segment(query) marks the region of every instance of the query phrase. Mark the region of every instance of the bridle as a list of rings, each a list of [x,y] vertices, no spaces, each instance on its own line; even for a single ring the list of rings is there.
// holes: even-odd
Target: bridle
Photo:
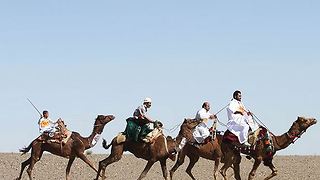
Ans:
[[[291,142],[292,144],[300,138],[301,138],[302,134],[306,132],[306,128],[301,128],[301,126],[299,126],[299,128],[300,132],[298,133],[294,131],[293,132],[289,132],[292,130],[290,129],[286,134],[289,138],[291,140],[290,144]],[[303,130],[300,130],[301,129]]]

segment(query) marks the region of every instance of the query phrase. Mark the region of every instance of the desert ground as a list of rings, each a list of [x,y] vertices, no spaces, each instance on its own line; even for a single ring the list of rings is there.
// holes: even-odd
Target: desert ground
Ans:
[[[300,180],[304,179],[311,180],[320,180],[320,156],[275,156],[274,161],[275,166],[278,168],[279,175],[273,178],[275,180]],[[121,160],[107,167],[106,175],[108,180],[116,180],[127,179],[125,180],[137,179],[146,164],[146,160],[139,159],[130,154],[125,154]],[[49,154],[44,154],[42,158],[35,166],[33,173],[33,179],[42,180],[46,179],[51,180],[60,180],[65,178],[65,170],[68,160],[64,158]],[[30,154],[21,155],[17,153],[0,153],[0,179],[11,180],[17,177],[19,173],[21,164],[20,163],[29,158]],[[94,179],[96,174],[92,169],[79,159],[76,159],[71,169],[71,179],[77,180],[84,179]],[[200,158],[198,162],[193,169],[193,174],[197,179],[202,180],[213,179],[213,162]],[[159,162],[157,162],[151,169],[145,178],[146,180],[163,179]],[[247,179],[248,174],[254,162],[243,157],[241,165],[241,175],[242,179]],[[185,162],[176,172],[173,179],[182,180],[192,179],[184,172],[189,161],[187,157]],[[271,171],[265,166],[261,165],[258,169],[255,179],[259,180],[268,175]],[[94,162],[98,167],[98,162],[108,156],[106,154],[92,154],[87,157]],[[170,160],[167,161],[168,171],[175,164]],[[28,179],[27,173],[25,171],[22,179]],[[229,176],[233,175],[231,168],[228,172]],[[222,175],[218,174],[218,179],[222,179]],[[233,177],[229,179],[234,179]]]

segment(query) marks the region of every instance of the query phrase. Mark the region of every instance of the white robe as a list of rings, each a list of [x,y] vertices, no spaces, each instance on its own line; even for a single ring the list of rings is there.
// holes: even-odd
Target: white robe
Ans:
[[[56,130],[56,125],[50,120],[52,119],[42,117],[38,122],[39,126],[39,130],[41,134],[45,132],[52,133],[54,133]]]
[[[241,101],[240,101],[233,99],[230,103],[227,109],[228,117],[228,121],[227,126],[228,130],[234,134],[238,137],[240,143],[242,143],[247,142],[248,138],[248,133],[250,127],[252,131],[256,131],[259,127],[257,123],[253,120],[252,116],[247,115],[248,110],[245,108]],[[238,111],[242,113],[244,115],[238,114],[233,114],[237,111]]]
[[[200,143],[204,143],[203,142],[210,134],[209,130],[206,124],[209,118],[212,114],[205,109],[203,108],[197,112],[195,119],[198,120],[203,120],[203,122],[202,122],[195,127],[193,131],[193,136],[196,141],[196,142]]]

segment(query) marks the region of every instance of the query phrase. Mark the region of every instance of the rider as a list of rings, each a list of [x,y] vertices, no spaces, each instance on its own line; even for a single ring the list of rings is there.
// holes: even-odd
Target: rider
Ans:
[[[182,139],[180,143],[176,149],[177,152],[181,150],[186,144],[189,141],[194,144],[194,146],[198,147],[199,149],[199,144],[204,142],[204,141],[210,134],[208,126],[207,128],[207,123],[209,119],[214,119],[218,118],[213,114],[209,112],[210,108],[210,103],[206,101],[203,104],[201,109],[196,113],[195,120],[199,122],[199,124],[192,130],[193,140],[187,139],[186,137],[182,137]],[[194,141],[196,142],[191,142]]]
[[[63,120],[60,118],[56,121],[58,122],[53,122],[49,117],[49,112],[46,110],[44,110],[43,113],[38,122],[39,126],[39,131],[41,134],[38,139],[41,141],[43,140],[47,140],[49,138],[51,142],[60,142],[62,139],[67,137],[68,135],[68,131],[65,127]],[[68,139],[66,139],[62,141],[63,146],[66,142],[64,141]],[[62,122],[62,126],[60,123],[61,126],[59,126],[59,121]]]
[[[204,102],[201,109],[197,112],[195,119],[202,122],[195,127],[195,128],[193,132],[193,136],[197,143],[203,143],[206,138],[210,135],[209,128],[207,127],[207,123],[209,119],[214,119],[218,118],[213,114],[209,112],[210,108],[210,106],[209,102]]]
[[[147,97],[148,98],[145,98],[142,105],[136,108],[133,114],[133,117],[139,125],[144,125],[148,123],[153,123],[154,121],[148,116],[147,115],[148,108],[150,108],[152,103],[152,102],[151,98]]]
[[[238,137],[240,143],[245,146],[251,146],[248,142],[248,134],[250,127],[252,132],[253,132],[259,128],[258,124],[253,120],[252,113],[246,109],[242,102],[241,103],[242,96],[240,91],[236,90],[233,94],[233,98],[229,104],[228,109],[227,107],[228,121],[227,126],[228,130],[234,134]]]
[[[147,114],[148,109],[151,107],[152,102],[151,98],[147,97],[148,98],[145,98],[142,105],[136,108],[133,114],[133,117],[127,119],[127,125],[126,130],[127,136],[131,137],[134,141],[138,141],[139,137],[145,142],[149,142],[149,139],[146,138],[147,134],[151,132],[153,127],[151,127],[150,123],[154,123],[154,119],[153,121]]]
[[[49,136],[52,137],[53,137],[55,132],[56,132],[56,123],[53,122],[49,117],[49,112],[46,110],[44,110],[43,113],[38,122],[39,126],[39,131],[41,134],[48,133]]]

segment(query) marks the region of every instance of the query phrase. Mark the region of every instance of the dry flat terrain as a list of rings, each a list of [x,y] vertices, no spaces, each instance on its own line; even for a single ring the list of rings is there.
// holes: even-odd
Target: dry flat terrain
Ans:
[[[277,180],[300,180],[304,179],[309,180],[320,180],[320,156],[276,156],[274,159],[274,163],[280,174],[272,179]],[[44,154],[42,158],[35,166],[33,173],[33,179],[42,180],[46,179],[51,180],[60,180],[65,178],[65,170],[68,161],[67,159],[49,154]],[[126,180],[137,179],[146,164],[146,161],[136,158],[132,155],[124,155],[121,160],[107,167],[107,179],[117,180],[126,179]],[[14,153],[2,153],[0,156],[0,179],[11,180],[17,177],[20,170],[20,163],[28,158],[30,154],[20,156],[20,154]],[[84,179],[94,179],[96,173],[83,162],[79,159],[76,159],[71,169],[71,178],[75,180]],[[213,179],[213,162],[200,158],[199,162],[194,166],[193,173],[197,179],[202,180]],[[162,175],[159,162],[157,162],[151,169],[147,175],[146,180],[162,179]],[[175,173],[174,179],[181,180],[185,180],[192,179],[184,172],[189,161],[187,157],[185,162]],[[253,164],[252,162],[243,157],[241,167],[241,175],[242,179],[247,179],[248,174]],[[268,168],[261,165],[258,170],[255,179],[262,179],[271,172]],[[87,156],[98,166],[98,161],[108,156],[107,155],[93,155]],[[173,162],[168,160],[168,170],[173,166]],[[28,179],[26,171],[25,171],[22,179]],[[228,170],[228,174],[232,175],[232,170]],[[218,179],[222,179],[221,175],[218,173]]]

